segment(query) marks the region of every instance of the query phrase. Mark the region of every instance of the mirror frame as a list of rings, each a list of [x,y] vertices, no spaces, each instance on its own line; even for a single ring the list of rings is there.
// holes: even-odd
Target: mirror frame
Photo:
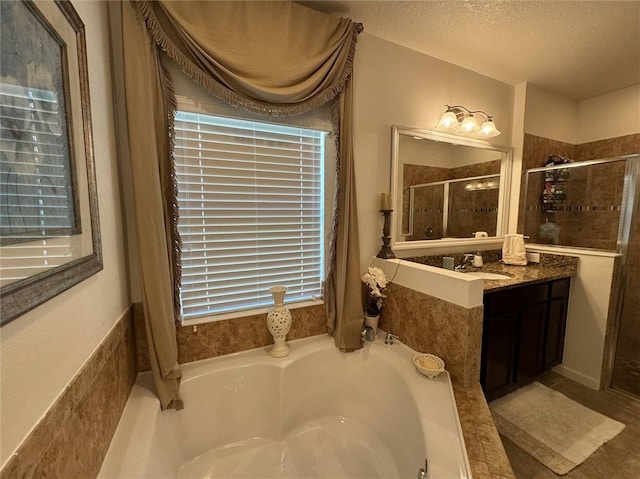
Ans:
[[[400,135],[415,136],[434,141],[491,150],[505,154],[506,159],[501,162],[500,177],[500,186],[498,204],[498,221],[496,227],[496,236],[484,238],[453,238],[433,240],[397,241],[396,235],[398,216],[393,214],[391,220],[391,245],[394,250],[407,250],[442,247],[472,245],[493,244],[502,241],[507,228],[513,164],[513,148],[494,145],[484,140],[478,140],[430,130],[392,125],[391,191],[394,210],[397,211],[399,196],[397,186],[401,172],[399,166],[399,145]]]

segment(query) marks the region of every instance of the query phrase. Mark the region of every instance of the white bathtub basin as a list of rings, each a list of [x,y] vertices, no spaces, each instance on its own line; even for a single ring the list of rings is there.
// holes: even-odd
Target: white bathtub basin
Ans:
[[[471,475],[449,376],[446,372],[433,379],[427,379],[416,371],[412,362],[415,352],[401,343],[386,346],[379,333],[378,339],[357,352],[344,354],[336,349],[331,337],[324,335],[290,342],[291,354],[288,358],[275,359],[263,348],[183,365],[181,393],[186,408],[180,411],[160,411],[158,401],[152,393],[148,374],[141,374],[132,391],[99,474],[98,478],[208,478],[327,478],[414,478],[428,458],[430,479],[469,479]]]

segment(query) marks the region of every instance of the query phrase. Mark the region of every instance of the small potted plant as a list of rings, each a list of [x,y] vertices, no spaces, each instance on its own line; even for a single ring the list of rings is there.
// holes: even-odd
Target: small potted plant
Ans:
[[[362,277],[362,280],[365,284],[367,288],[367,295],[364,316],[364,320],[365,326],[370,326],[376,333],[379,319],[380,311],[382,309],[385,296],[384,292],[388,283],[387,279],[382,269],[370,265],[367,271]]]

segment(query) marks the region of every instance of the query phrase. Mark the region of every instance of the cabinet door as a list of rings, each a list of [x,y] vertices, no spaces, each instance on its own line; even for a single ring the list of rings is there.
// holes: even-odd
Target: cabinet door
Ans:
[[[547,322],[545,336],[545,347],[543,367],[545,371],[561,363],[563,355],[564,342],[567,313],[567,298],[559,298],[549,301],[549,305]]]
[[[481,370],[481,384],[488,400],[499,397],[515,389],[514,376],[515,352],[518,318],[517,311],[485,318],[484,325]]]
[[[527,384],[533,381],[535,377],[543,371],[543,363],[545,332],[545,328],[547,309],[547,302],[545,301],[526,306],[520,310],[518,337],[516,379],[517,386],[521,386]]]

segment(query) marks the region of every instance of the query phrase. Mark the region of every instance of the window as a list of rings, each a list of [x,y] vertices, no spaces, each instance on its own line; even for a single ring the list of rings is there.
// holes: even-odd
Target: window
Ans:
[[[276,285],[287,286],[287,303],[312,301],[321,297],[325,252],[325,132],[308,128],[182,111],[177,111],[175,122],[175,143],[174,147],[180,216],[178,228],[182,241],[181,263],[182,267],[181,299],[183,319],[225,315],[268,307],[273,303],[269,288]]]

